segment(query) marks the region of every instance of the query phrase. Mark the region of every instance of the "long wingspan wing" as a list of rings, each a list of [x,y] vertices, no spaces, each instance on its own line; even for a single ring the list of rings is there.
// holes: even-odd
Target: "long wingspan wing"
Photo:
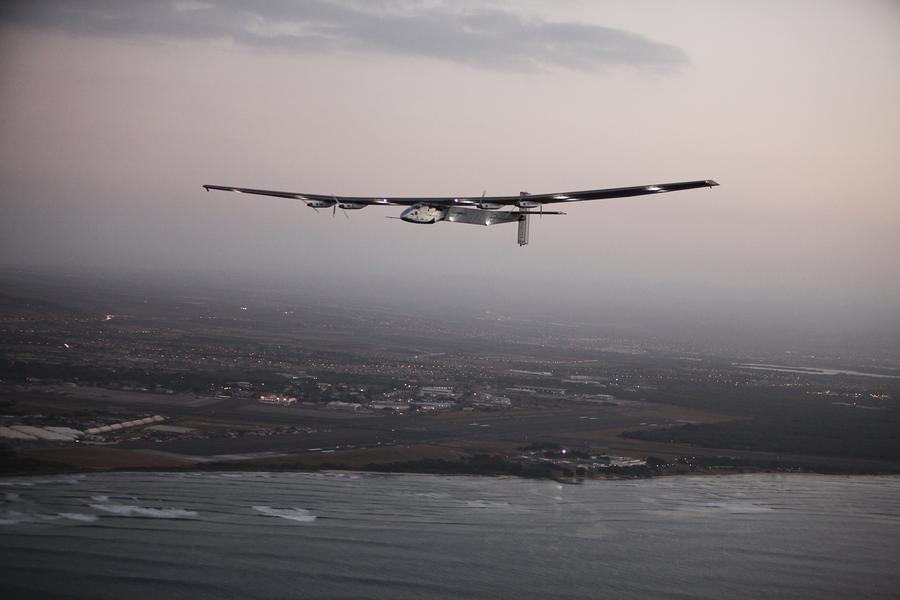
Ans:
[[[369,205],[411,205],[423,202],[444,205],[454,204],[455,198],[410,198],[388,197],[354,197],[279,191],[216,185],[207,185],[202,186],[208,191],[213,190],[229,191],[239,193],[261,195],[308,201],[331,203],[343,203]]]
[[[523,196],[498,196],[482,197],[478,196],[462,197],[351,197],[267,190],[214,185],[203,185],[206,190],[218,190],[327,203],[335,202],[365,205],[411,205],[421,203],[434,206],[473,205],[487,203],[506,206],[513,205],[522,200]],[[714,180],[699,180],[695,181],[644,185],[629,187],[556,193],[537,194],[524,196],[528,201],[543,204],[628,197],[699,188],[718,186]]]
[[[720,184],[712,180],[699,180],[697,181],[667,183],[628,187],[558,193],[528,195],[526,199],[544,204],[564,202],[618,198],[692,189],[716,186]],[[513,201],[520,200],[516,196]]]

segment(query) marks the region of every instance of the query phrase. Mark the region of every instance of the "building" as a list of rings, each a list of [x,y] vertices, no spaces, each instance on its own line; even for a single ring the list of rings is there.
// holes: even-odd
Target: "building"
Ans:
[[[381,402],[372,402],[369,407],[374,410],[391,410],[395,412],[403,412],[409,410],[411,406],[407,403],[379,401]]]
[[[512,405],[512,401],[508,397],[502,396],[496,396],[489,394],[483,393],[480,395],[476,396],[471,403],[475,406],[483,408],[507,408]]]
[[[289,406],[297,404],[297,398],[276,394],[268,394],[260,396],[259,401],[260,403],[272,405]]]
[[[456,403],[452,401],[448,401],[418,401],[414,403],[415,407],[419,410],[426,411],[447,410],[455,407]]]
[[[428,386],[420,388],[420,396],[432,398],[447,398],[451,399],[455,397],[453,392],[453,388],[449,386]]]

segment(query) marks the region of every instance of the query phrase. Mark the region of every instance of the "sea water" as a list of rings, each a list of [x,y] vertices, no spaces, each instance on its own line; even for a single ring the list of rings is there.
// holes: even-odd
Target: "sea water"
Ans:
[[[121,473],[0,479],[0,570],[0,595],[4,598],[449,598],[900,598],[900,477],[850,477],[780,474],[657,478],[564,485],[552,481],[486,477],[336,473]]]

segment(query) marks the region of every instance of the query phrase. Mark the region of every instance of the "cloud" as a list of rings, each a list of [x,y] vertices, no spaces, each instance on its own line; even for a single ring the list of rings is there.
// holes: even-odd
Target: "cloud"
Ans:
[[[618,64],[639,68],[670,69],[689,62],[682,50],[624,30],[583,23],[555,22],[514,12],[510,7],[468,8],[458,4],[411,2],[354,2],[350,0],[275,0],[259,3],[245,3],[234,0],[209,1],[191,0],[132,2],[117,0],[7,0],[0,5],[0,21],[19,26],[57,30],[79,35],[125,37],[139,36],[195,40],[229,39],[239,44],[259,48],[274,48],[305,53],[380,53],[433,58],[487,68],[529,70],[558,66],[589,71]]]

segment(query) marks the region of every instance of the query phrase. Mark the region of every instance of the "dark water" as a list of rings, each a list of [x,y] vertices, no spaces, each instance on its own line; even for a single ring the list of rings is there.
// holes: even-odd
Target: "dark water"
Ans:
[[[634,481],[596,481],[577,486],[519,479],[402,475],[222,473],[187,474],[145,473],[1,479],[0,540],[2,551],[0,594],[4,598],[542,598],[803,598],[900,597],[900,477],[835,477],[800,475],[769,475],[670,478]]]

